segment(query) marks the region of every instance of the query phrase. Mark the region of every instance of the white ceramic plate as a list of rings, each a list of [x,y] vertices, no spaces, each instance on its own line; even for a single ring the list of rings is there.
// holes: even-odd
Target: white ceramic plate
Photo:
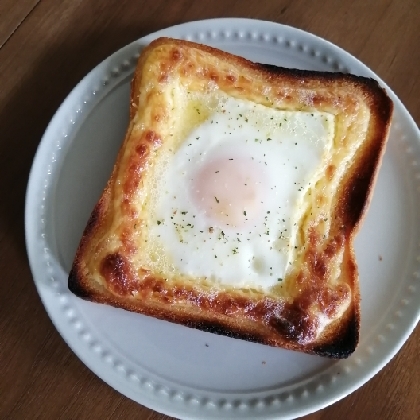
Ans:
[[[86,365],[111,386],[128,397],[155,410],[184,419],[199,418],[291,418],[313,412],[349,394],[368,380],[394,356],[412,331],[420,316],[420,220],[418,216],[420,205],[420,136],[417,127],[397,97],[387,88],[396,108],[390,138],[369,212],[356,242],[357,258],[360,270],[362,305],[361,343],[355,353],[345,361],[333,361],[210,334],[105,306],[86,302],[74,297],[67,289],[67,277],[78,241],[90,213],[109,175],[128,122],[129,83],[140,49],[154,38],[165,35],[209,44],[259,62],[322,71],[342,71],[378,78],[365,66],[349,54],[328,42],[300,30],[273,23],[242,19],[218,19],[184,24],[152,34],[118,51],[99,65],[75,87],[52,119],[37,151],[28,185],[26,207],[26,228],[27,248],[34,279],[42,300],[53,322],[67,343]]]

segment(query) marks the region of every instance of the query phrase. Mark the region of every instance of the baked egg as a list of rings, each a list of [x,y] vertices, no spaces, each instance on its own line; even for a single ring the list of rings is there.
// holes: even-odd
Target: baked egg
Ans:
[[[145,240],[150,268],[155,271],[215,282],[239,288],[266,290],[282,281],[293,262],[293,251],[296,246],[296,231],[303,214],[305,197],[311,186],[324,170],[326,158],[332,147],[334,132],[334,115],[324,112],[288,111],[279,110],[219,93],[217,100],[193,97],[186,100],[185,113],[193,123],[172,133],[174,140],[166,142],[154,169],[153,183],[146,205],[148,217],[147,236]]]

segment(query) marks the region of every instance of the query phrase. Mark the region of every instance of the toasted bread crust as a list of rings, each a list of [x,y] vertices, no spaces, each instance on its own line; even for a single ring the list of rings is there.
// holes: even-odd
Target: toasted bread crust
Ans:
[[[346,358],[353,352],[358,343],[360,319],[360,303],[358,275],[353,246],[353,242],[367,209],[386,143],[393,107],[392,102],[374,80],[338,73],[321,73],[257,64],[204,45],[164,38],[160,38],[149,45],[142,53],[131,86],[130,125],[110,179],[90,218],[78,248],[68,282],[69,289],[81,298],[118,307],[203,330],[265,344],[335,358]],[[356,112],[361,101],[369,109],[370,117],[367,136],[341,181],[335,202],[334,219],[330,237],[324,241],[315,230],[307,237],[311,245],[304,256],[305,270],[298,270],[295,280],[300,286],[300,293],[295,295],[291,301],[264,296],[256,297],[245,296],[230,289],[210,293],[180,281],[173,283],[145,270],[139,274],[131,269],[130,260],[139,250],[131,235],[130,224],[138,215],[130,200],[138,188],[152,151],[157,150],[163,140],[157,128],[167,117],[163,105],[156,106],[147,129],[139,132],[136,125],[149,99],[142,88],[148,75],[144,69],[156,54],[159,64],[158,84],[168,83],[172,77],[184,77],[199,87],[204,83],[215,83],[220,89],[233,96],[247,97],[262,86],[270,86],[272,90],[264,97],[260,93],[252,99],[264,104],[276,104],[287,109],[322,109],[336,114]],[[321,312],[331,315],[337,311],[338,303],[346,299],[351,301],[345,312],[325,328],[321,335],[316,336],[317,320],[310,316],[311,306],[315,300]],[[124,221],[118,231],[119,245],[117,249],[102,250],[100,241],[117,216]],[[330,262],[342,252],[341,273],[338,284],[327,286],[325,282]],[[94,253],[103,255],[94,266],[95,276],[101,276],[102,284],[92,281],[92,264],[88,261]],[[115,211],[114,202],[118,196],[117,178],[122,186],[121,214]],[[194,49],[194,58],[188,55]],[[128,158],[123,154],[131,150]]]

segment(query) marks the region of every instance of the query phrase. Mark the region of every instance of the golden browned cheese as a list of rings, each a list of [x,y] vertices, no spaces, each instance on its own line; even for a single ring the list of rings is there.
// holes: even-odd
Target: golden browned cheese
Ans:
[[[353,241],[367,208],[386,143],[393,106],[385,92],[374,80],[338,73],[323,73],[281,68],[253,63],[242,58],[203,45],[161,37],[144,49],[140,57],[131,86],[130,123],[111,176],[89,220],[80,243],[69,278],[69,289],[79,297],[111,305],[204,330],[270,345],[336,358],[346,357],[355,350],[359,338],[360,312],[359,281],[353,246]],[[192,123],[186,108],[178,109],[176,91],[204,93],[208,98],[220,91],[236,99],[245,99],[277,110],[327,112],[334,116],[334,135],[332,149],[321,175],[305,195],[305,208],[299,220],[293,262],[284,281],[268,290],[236,288],[163,270],[154,270],[150,263],[150,247],[146,246],[148,213],[147,196],[152,176],[152,168],[163,151],[182,142]]]

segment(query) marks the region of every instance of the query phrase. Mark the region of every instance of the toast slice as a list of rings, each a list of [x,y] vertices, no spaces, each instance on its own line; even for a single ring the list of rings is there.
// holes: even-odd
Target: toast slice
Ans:
[[[360,313],[359,279],[353,243],[367,209],[387,139],[393,108],[392,102],[376,81],[347,74],[305,71],[258,64],[204,45],[167,38],[158,38],[142,51],[131,85],[130,122],[111,176],[84,230],[68,280],[68,289],[81,298],[114,306],[218,334],[331,358],[346,358],[355,350],[359,339]],[[214,265],[217,255],[206,250],[207,242],[215,241],[214,234],[225,244],[225,236],[234,235],[234,230],[227,233],[215,222],[206,230],[197,231],[190,238],[200,237],[202,241],[190,252],[183,235],[186,227],[175,223],[180,244],[174,244],[171,223],[157,218],[160,195],[183,195],[188,189],[182,178],[168,176],[165,184],[159,181],[193,136],[201,147],[208,148],[212,140],[213,117],[226,122],[226,104],[231,104],[228,113],[237,106],[250,116],[255,115],[253,126],[239,133],[251,133],[263,126],[267,133],[274,133],[273,142],[269,134],[260,142],[278,148],[299,132],[308,133],[307,123],[313,116],[321,128],[323,143],[316,164],[296,193],[288,214],[291,230],[286,236],[283,229],[262,258],[270,258],[274,267],[283,257],[282,269],[268,271],[256,266],[253,254],[248,260],[253,267],[248,277],[241,270],[238,258],[237,271],[226,268],[237,255],[223,255],[223,261]],[[187,199],[187,207],[173,211],[168,219],[201,212]],[[269,233],[250,228],[248,243]],[[274,187],[286,182],[281,171]],[[196,133],[201,129],[208,138],[202,141]],[[286,146],[284,153],[298,145],[297,141]],[[243,150],[232,140],[232,151]],[[193,157],[192,169],[201,166]],[[221,200],[214,196],[213,206],[219,205]],[[282,222],[277,215],[273,223]],[[242,121],[237,130],[244,130]],[[306,136],[298,134],[304,143]],[[235,119],[244,118],[241,112]],[[167,211],[164,203],[160,211]]]

